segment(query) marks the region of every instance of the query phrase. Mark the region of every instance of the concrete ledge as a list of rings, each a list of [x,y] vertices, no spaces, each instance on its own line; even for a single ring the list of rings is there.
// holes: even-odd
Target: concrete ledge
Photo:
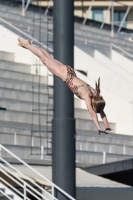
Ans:
[[[0,60],[14,61],[14,53],[9,53],[0,51]]]

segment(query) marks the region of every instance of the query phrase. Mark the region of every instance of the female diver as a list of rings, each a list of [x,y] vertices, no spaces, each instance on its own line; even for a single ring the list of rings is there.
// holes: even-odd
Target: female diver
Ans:
[[[23,39],[19,37],[18,40],[19,41],[18,45],[29,50],[38,57],[42,62],[48,69],[51,73],[57,76],[63,80],[77,97],[78,97],[85,101],[87,107],[96,126],[99,132],[99,134],[102,132],[106,134],[108,134],[109,133],[105,131],[110,131],[112,130],[109,126],[107,118],[103,110],[105,106],[105,102],[102,96],[100,96],[100,77],[97,84],[96,82],[96,86],[95,90],[89,85],[85,82],[76,76],[76,75],[74,71],[71,67],[67,66],[56,60],[52,58],[50,54],[46,51],[42,49],[32,45],[29,41],[30,40]],[[102,119],[105,126],[105,127],[104,131],[100,126],[98,120],[97,114],[95,113],[100,113],[100,115]]]

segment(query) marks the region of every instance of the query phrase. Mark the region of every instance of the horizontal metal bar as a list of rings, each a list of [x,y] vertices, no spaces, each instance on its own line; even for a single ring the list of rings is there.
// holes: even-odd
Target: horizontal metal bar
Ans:
[[[32,109],[32,111],[53,111],[54,109],[53,108],[49,108],[43,109],[39,108],[41,109]]]
[[[24,130],[37,131],[39,129],[36,128],[32,128],[34,129],[30,128],[26,127],[27,128],[19,126],[16,126],[12,125],[14,126],[8,125],[4,125],[0,124],[0,127],[8,128],[12,128],[20,130]],[[45,132],[47,130],[45,129],[41,129],[42,132]]]
[[[40,129],[39,131],[39,129],[35,131],[31,131],[35,133],[36,132],[41,132],[42,130]],[[44,130],[46,131],[45,132],[49,133],[53,131]],[[43,131],[43,132],[44,132],[44,131]]]

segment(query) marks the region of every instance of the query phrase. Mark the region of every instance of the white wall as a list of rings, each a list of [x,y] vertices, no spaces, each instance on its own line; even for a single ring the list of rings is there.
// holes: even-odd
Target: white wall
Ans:
[[[127,101],[131,101],[133,98],[133,93],[130,91],[133,91],[133,76],[128,72],[120,66],[117,64],[113,62],[108,58],[101,53],[99,51],[95,50],[95,59],[101,63],[103,65],[110,71],[110,75],[113,75],[111,79],[110,78],[108,79],[112,81],[114,88],[113,86],[113,91],[112,88],[109,88],[109,90],[110,90],[117,93],[117,95],[118,95]],[[112,71],[113,73],[113,74],[111,73]]]
[[[122,69],[124,69],[131,74],[133,74],[133,61],[132,61],[126,57],[117,52],[118,51],[112,50],[111,53],[111,57],[112,61],[113,61],[122,67],[124,68]],[[132,78],[133,80],[133,75]]]

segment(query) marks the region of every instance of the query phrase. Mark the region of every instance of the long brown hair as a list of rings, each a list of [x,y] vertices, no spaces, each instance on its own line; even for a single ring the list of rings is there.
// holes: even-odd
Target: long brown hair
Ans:
[[[94,96],[93,94],[92,101],[92,105],[93,109],[97,112],[95,113],[99,113],[102,112],[104,108],[106,103],[105,102],[102,96],[100,96],[100,78],[99,76],[98,82],[95,82],[95,86],[96,86],[95,90],[96,94]]]

